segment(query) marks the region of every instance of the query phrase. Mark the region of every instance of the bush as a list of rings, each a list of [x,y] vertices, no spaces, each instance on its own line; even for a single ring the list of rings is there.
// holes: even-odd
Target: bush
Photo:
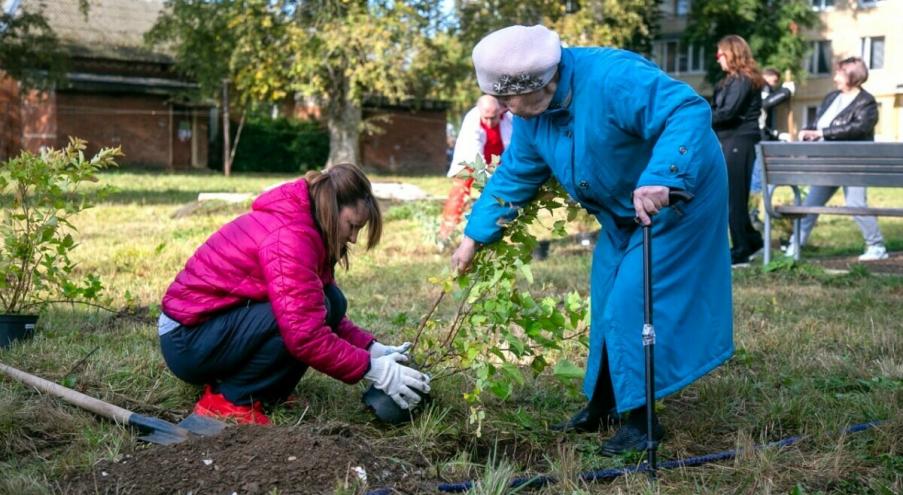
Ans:
[[[96,172],[116,166],[115,159],[122,156],[120,148],[103,148],[93,158],[87,159],[84,154],[86,146],[84,141],[72,138],[68,146],[62,150],[47,149],[38,154],[23,151],[19,156],[0,164],[0,201],[3,207],[0,221],[0,313],[12,314],[35,310],[48,301],[59,298],[70,301],[92,301],[97,299],[102,288],[99,278],[91,273],[79,280],[73,271],[75,266],[68,256],[77,245],[72,235],[76,229],[70,222],[80,211],[92,207],[95,201],[104,196],[110,188],[104,187],[86,190],[82,187],[88,182],[97,182]]]
[[[296,173],[322,168],[327,161],[329,150],[329,140],[327,131],[317,122],[283,118],[256,117],[249,117],[244,126],[233,165],[233,172],[257,172]]]

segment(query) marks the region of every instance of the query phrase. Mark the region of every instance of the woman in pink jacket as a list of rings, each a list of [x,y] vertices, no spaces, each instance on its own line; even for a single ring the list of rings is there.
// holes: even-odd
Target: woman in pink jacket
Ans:
[[[348,268],[347,243],[356,243],[358,232],[367,225],[367,249],[374,247],[380,239],[382,227],[381,214],[367,178],[355,165],[339,164],[267,191],[253,202],[252,211],[224,225],[197,250],[167,290],[162,302],[159,330],[162,353],[169,368],[180,380],[204,386],[204,391],[194,410],[200,415],[230,418],[241,423],[269,424],[261,404],[285,400],[309,367],[350,384],[366,378],[403,408],[410,408],[421,399],[417,392],[429,392],[429,377],[399,363],[407,361],[408,342],[400,346],[384,346],[345,316],[347,301],[333,280],[336,263]]]

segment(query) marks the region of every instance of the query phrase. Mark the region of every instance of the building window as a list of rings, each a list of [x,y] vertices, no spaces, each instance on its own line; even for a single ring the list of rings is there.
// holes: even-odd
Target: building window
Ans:
[[[690,74],[701,73],[705,71],[705,51],[703,47],[692,45],[688,46],[676,40],[665,40],[655,42],[653,49],[653,55],[655,60],[662,69],[671,74]]]
[[[882,37],[865,37],[861,38],[861,57],[869,69],[882,69],[884,65],[884,59],[885,37],[881,36]]]
[[[832,53],[831,40],[809,41],[809,54],[805,62],[806,70],[811,74],[830,74],[833,54]]]
[[[817,106],[808,106],[805,108],[804,123],[803,121],[804,128],[815,128],[817,121]]]
[[[834,6],[834,0],[811,0],[811,4],[814,9],[819,10],[830,8]]]
[[[690,49],[693,55],[690,62],[690,72],[695,73],[700,73],[705,72],[705,50],[703,46],[695,47],[695,52],[693,49],[694,47],[691,45]]]
[[[690,0],[675,0],[675,14],[678,16],[685,16],[689,14],[690,8]]]

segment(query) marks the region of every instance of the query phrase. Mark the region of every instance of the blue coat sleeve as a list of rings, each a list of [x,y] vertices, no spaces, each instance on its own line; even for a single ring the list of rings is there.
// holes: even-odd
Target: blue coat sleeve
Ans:
[[[540,156],[536,153],[528,125],[520,119],[515,119],[511,143],[502,155],[500,164],[473,206],[464,234],[482,244],[494,242],[501,237],[504,225],[514,219],[517,214],[517,209],[532,199],[536,194],[539,188],[550,176],[550,169]]]
[[[654,144],[651,156],[635,187],[648,186],[661,186],[693,192],[701,163],[699,158],[710,144],[711,122],[711,111],[707,102],[688,85],[667,76],[657,68],[645,62],[631,64],[619,64],[618,68],[610,72],[605,86],[610,95],[627,95],[611,99],[609,116],[613,124],[630,133]]]

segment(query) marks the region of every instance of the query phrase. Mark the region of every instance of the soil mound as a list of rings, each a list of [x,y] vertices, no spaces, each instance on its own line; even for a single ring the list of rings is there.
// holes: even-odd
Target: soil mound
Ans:
[[[426,493],[435,488],[435,481],[424,480],[425,463],[404,459],[414,457],[410,453],[394,450],[389,446],[374,445],[348,429],[338,428],[235,426],[218,435],[169,446],[146,446],[112,461],[100,461],[88,472],[75,475],[60,483],[62,493],[171,494],[259,494],[277,492],[281,494],[333,494],[340,488],[348,488],[348,493],[359,493],[378,488],[393,488],[395,493]]]

